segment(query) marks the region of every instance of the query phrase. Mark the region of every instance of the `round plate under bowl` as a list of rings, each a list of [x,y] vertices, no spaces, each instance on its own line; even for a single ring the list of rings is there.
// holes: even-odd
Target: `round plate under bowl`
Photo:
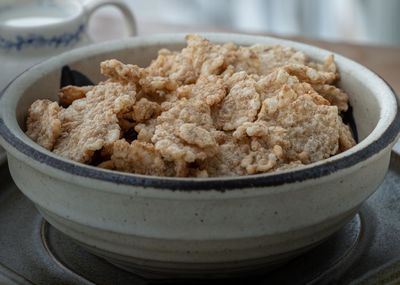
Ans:
[[[369,237],[366,233],[362,211],[339,231],[314,248],[281,266],[272,270],[270,265],[265,266],[248,267],[246,273],[233,281],[242,281],[251,279],[254,284],[269,282],[284,284],[290,284],[294,282],[306,283],[326,280],[345,272],[356,259],[361,252]],[[114,284],[115,278],[119,279],[118,284],[148,284],[149,280],[159,279],[164,276],[163,280],[157,282],[172,282],[177,275],[166,275],[159,272],[145,272],[136,268],[137,275],[118,269],[124,266],[115,267],[104,260],[90,253],[80,245],[45,222],[42,228],[42,239],[49,253],[59,265],[67,268],[76,274],[94,283]],[[224,273],[226,278],[232,278],[228,271]],[[213,280],[206,280],[208,285]],[[133,271],[130,265],[129,271]]]
[[[102,236],[99,236],[96,231],[90,235],[84,235],[79,232],[79,227],[70,221],[66,221],[61,217],[53,215],[37,205],[39,211],[47,221],[63,233],[69,236],[73,237],[74,241],[90,252],[125,270],[149,279],[168,279],[172,278],[189,279],[219,279],[254,275],[267,270],[275,269],[281,265],[313,248],[330,237],[339,230],[353,218],[355,214],[353,211],[346,213],[335,219],[325,221],[323,225],[317,225],[312,229],[303,229],[299,232],[291,232],[292,235],[300,237],[298,240],[292,239],[293,244],[299,244],[307,242],[305,246],[300,247],[296,246],[284,253],[273,255],[265,254],[266,258],[246,259],[241,259],[237,261],[213,262],[205,262],[201,263],[193,262],[178,262],[161,261],[146,259],[142,259],[121,253],[117,254],[104,250],[103,248],[99,249],[85,242],[95,236],[97,240],[102,241]],[[249,250],[253,250],[252,245],[260,241],[248,239],[245,243],[249,245]],[[287,234],[283,234],[280,239],[285,241],[287,238]],[[257,250],[264,251],[264,247]],[[134,246],[133,241],[129,242]]]

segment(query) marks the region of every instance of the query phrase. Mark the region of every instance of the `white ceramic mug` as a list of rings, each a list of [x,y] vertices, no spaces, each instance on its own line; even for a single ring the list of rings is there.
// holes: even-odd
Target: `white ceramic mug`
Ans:
[[[0,61],[2,69],[0,76],[0,92],[15,77],[29,67],[47,58],[71,49],[89,44],[92,42],[87,33],[88,29],[88,25],[91,15],[99,8],[108,5],[116,6],[122,13],[126,19],[129,35],[132,36],[136,35],[136,25],[134,15],[128,6],[123,2],[119,0],[91,0],[83,2],[83,0],[0,0]],[[0,148],[0,163],[4,158],[4,154]]]
[[[124,2],[116,0],[92,0],[84,2],[80,0],[20,0],[16,1],[12,0],[4,0],[0,2],[0,59],[8,74],[0,76],[0,89],[2,89],[7,81],[31,65],[48,57],[76,47],[85,45],[91,42],[87,33],[89,20],[94,11],[103,6],[108,5],[112,5],[120,9],[124,16],[128,24],[130,35],[136,35],[136,27],[134,15],[129,8]]]

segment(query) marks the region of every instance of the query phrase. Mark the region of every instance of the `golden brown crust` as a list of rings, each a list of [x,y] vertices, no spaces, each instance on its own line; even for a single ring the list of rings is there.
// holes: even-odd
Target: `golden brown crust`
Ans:
[[[220,129],[227,131],[234,130],[242,124],[246,122],[250,122],[254,121],[261,106],[260,97],[256,90],[256,81],[251,78],[245,78],[245,79],[238,81],[230,88],[229,92],[224,99],[221,104],[216,116],[216,126]]]
[[[301,52],[288,47],[277,45],[273,46],[258,44],[248,47],[241,47],[236,50],[235,55],[235,60],[231,64],[235,67],[235,71],[245,71],[249,74],[267,75],[276,69],[287,65],[298,64],[304,65],[307,61],[307,56]]]
[[[170,109],[162,113],[157,119],[157,124],[152,141],[157,149],[167,161],[191,163],[197,160],[203,160],[215,154],[218,146],[209,130],[213,129],[213,122],[210,113],[210,108],[206,103],[196,100],[180,100]],[[191,130],[193,133],[189,134]]]
[[[86,94],[86,97],[75,101],[66,109],[62,110],[60,116],[62,123],[62,131],[54,147],[53,152],[67,158],[80,162],[90,162],[94,152],[113,143],[120,138],[121,133],[121,129],[118,123],[118,114],[128,112],[135,101],[135,89],[128,85],[122,85],[118,83],[109,82],[98,85]]]
[[[52,150],[57,140],[61,133],[61,121],[59,117],[59,114],[62,109],[56,102],[52,102],[48,100],[36,100],[31,106],[28,111],[27,128],[26,134],[32,139],[45,148],[49,150]]]
[[[101,69],[101,73],[106,76],[110,78],[112,81],[124,83],[136,83],[141,76],[142,69],[135,65],[125,64],[115,59],[110,59],[112,60],[107,60],[101,63],[100,67]]]
[[[345,92],[338,88],[332,85],[324,84],[320,84],[322,85],[314,85],[312,86],[315,90],[317,92],[322,96],[329,101],[331,105],[333,105],[337,106],[340,112],[346,112],[348,109],[348,104],[349,98],[347,94]]]
[[[133,106],[133,109],[131,113],[132,117],[132,121],[133,120],[138,123],[142,123],[150,119],[158,116],[161,112],[161,107],[158,103],[152,102],[145,98],[141,98],[140,100],[136,102]]]
[[[339,77],[338,70],[334,59],[334,55],[331,54],[327,56],[322,64],[317,62],[310,62],[306,63],[306,65],[316,70],[321,71],[333,73],[337,74],[338,78]]]
[[[297,77],[300,81],[305,82],[312,84],[332,84],[337,78],[337,74],[332,72],[320,71],[305,65],[296,64],[293,64],[285,66],[285,70],[291,75]]]
[[[304,152],[308,154],[310,162],[321,160],[337,153],[338,149],[339,131],[339,119],[337,107],[324,104],[314,98],[320,95],[313,95],[306,93],[297,93],[296,91],[284,84],[278,96],[264,100],[262,108],[258,116],[258,120],[264,120],[268,125],[275,126],[279,126],[287,131],[285,138],[291,145],[285,149],[286,153],[286,159],[289,161],[302,160],[299,154],[303,152],[302,157],[304,157]]]
[[[72,104],[75,100],[83,98],[86,96],[86,93],[93,89],[93,86],[82,86],[84,87],[73,86],[69,85],[62,88],[61,89],[59,93],[59,104],[64,107],[67,107]]]
[[[340,118],[339,135],[339,148],[341,152],[345,151],[356,145],[356,142],[349,127],[343,123],[341,119]]]
[[[246,174],[245,170],[241,167],[241,162],[244,157],[249,153],[250,149],[248,143],[242,142],[236,140],[230,135],[222,135],[220,132],[218,152],[217,151],[216,155],[210,157],[205,160],[203,165],[207,172],[208,176],[212,177],[221,176],[233,176],[242,175]]]
[[[113,151],[113,155],[111,156],[111,160],[115,170],[116,170],[141,174],[161,176],[165,175],[165,164],[160,154],[156,150],[152,144],[138,141],[134,141],[130,144],[124,140],[119,140],[114,143]]]

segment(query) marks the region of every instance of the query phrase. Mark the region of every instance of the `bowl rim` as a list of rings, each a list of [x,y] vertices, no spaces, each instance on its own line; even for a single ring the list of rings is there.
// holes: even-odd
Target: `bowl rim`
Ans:
[[[243,176],[200,178],[161,177],[107,170],[87,165],[63,158],[41,147],[31,140],[24,141],[15,134],[15,130],[7,126],[6,120],[0,113],[0,136],[6,143],[5,148],[11,148],[42,165],[82,177],[119,184],[170,190],[211,190],[224,191],[242,188],[254,188],[276,186],[320,178],[353,166],[377,154],[393,143],[400,133],[400,124],[399,101],[394,91],[386,81],[377,74],[363,66],[343,56],[333,53],[335,57],[339,57],[344,60],[367,72],[386,87],[388,93],[392,96],[397,107],[391,121],[385,125],[379,127],[379,123],[383,120],[381,115],[376,126],[364,140],[380,127],[386,128],[377,139],[356,150],[352,149],[330,158],[326,159],[292,170]],[[148,44],[152,42],[157,43],[163,40],[168,44],[179,44],[187,33],[168,34],[138,37],[93,45],[77,49],[66,53],[29,68],[7,85],[0,93],[0,100],[11,96],[5,95],[9,89],[23,79],[30,70],[43,68],[55,62],[60,56],[64,59],[73,59],[73,56],[83,52],[92,51],[108,51],[131,47],[128,43],[140,45],[141,41]],[[240,37],[244,40],[257,42],[257,39],[266,39],[274,41],[278,44],[289,44],[289,46],[302,47],[306,49],[311,49],[327,53],[327,50],[303,43],[271,37],[238,34],[216,33],[198,33],[212,41],[219,41],[215,38],[230,37],[232,42],[241,42],[233,37]],[[12,119],[16,121],[15,113]],[[29,164],[29,158],[25,161]]]

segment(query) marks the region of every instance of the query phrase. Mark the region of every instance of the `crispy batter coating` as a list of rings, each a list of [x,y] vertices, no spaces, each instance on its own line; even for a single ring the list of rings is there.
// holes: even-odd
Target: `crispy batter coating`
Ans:
[[[89,163],[95,151],[113,143],[120,138],[121,133],[117,115],[124,112],[128,112],[135,101],[135,89],[130,85],[123,85],[109,82],[107,83],[99,84],[86,94],[86,97],[75,101],[66,109],[62,110],[60,116],[62,123],[62,131],[54,147],[53,152],[67,158],[80,162]]]
[[[321,84],[323,85],[314,85],[312,86],[315,90],[317,92],[322,96],[329,101],[331,105],[334,105],[338,107],[339,111],[344,112],[348,111],[348,104],[349,98],[347,94],[343,91],[335,86],[326,84]]]
[[[267,172],[271,170],[277,166],[277,162],[278,158],[276,154],[275,154],[273,150],[277,149],[278,152],[282,150],[277,146],[272,150],[268,150],[261,148],[255,151],[251,151],[241,162],[241,167],[246,169],[247,174],[254,174],[258,173]]]
[[[286,158],[291,161],[298,160],[309,160],[309,162],[313,162],[327,158],[332,155],[336,154],[339,148],[339,119],[337,106],[330,106],[325,104],[321,104],[320,100],[315,100],[311,94],[299,94],[293,89],[285,85],[281,90],[278,96],[264,100],[258,119],[267,122],[268,125],[281,127],[287,131],[286,138],[291,145],[286,149]]]
[[[102,62],[100,66],[102,74],[108,77],[113,81],[118,82],[129,83],[136,83],[140,79],[141,75],[142,69],[137,66],[138,65],[124,64],[116,59],[107,60]]]
[[[312,84],[330,84],[334,82],[337,78],[337,74],[332,72],[320,71],[305,65],[296,64],[293,64],[285,66],[285,70],[291,75],[296,76],[300,81],[305,82]]]
[[[152,141],[157,149],[167,161],[171,161],[185,163],[191,163],[197,160],[203,160],[217,153],[218,145],[209,129],[213,130],[213,122],[210,113],[210,109],[207,104],[198,100],[180,100],[170,109],[162,113],[157,119],[157,124]]]
[[[188,39],[188,46],[179,53],[170,51],[165,49],[159,51],[158,57],[144,70],[145,74],[140,80],[140,84],[145,92],[152,93],[156,93],[159,91],[166,91],[166,92],[175,90],[179,86],[185,84],[194,84],[200,72],[201,63],[205,60],[201,58],[207,53],[208,47],[208,41],[198,38],[195,39]]]
[[[138,133],[137,138],[138,140],[143,142],[147,142],[151,143],[151,140],[154,134],[157,123],[157,120],[155,119],[151,119],[143,123],[137,124],[134,129]]]
[[[206,171],[209,177],[224,176],[234,176],[247,174],[246,173],[245,169],[241,167],[241,162],[245,156],[249,153],[250,149],[248,142],[246,140],[240,141],[235,139],[230,133],[222,132],[215,132],[214,135],[218,141],[219,145],[218,152],[213,156],[206,159],[203,164]]]
[[[142,98],[138,101],[137,101],[133,107],[133,110],[131,114],[134,121],[140,123],[144,122],[150,119],[150,118],[158,116],[161,112],[161,107],[159,104],[150,101],[145,98]]]
[[[181,86],[179,92],[180,92],[179,97],[182,98],[195,98],[203,101],[209,105],[209,106],[213,106],[219,103],[224,99],[226,95],[227,87],[224,83],[223,79],[218,76],[212,75],[207,76],[201,76],[193,86],[189,85]]]
[[[30,107],[28,111],[27,128],[26,134],[32,139],[45,148],[49,150],[52,150],[56,141],[61,133],[61,121],[59,118],[60,112],[62,108],[55,102],[51,102],[50,100],[36,100]]]
[[[340,120],[339,127],[339,148],[341,152],[345,151],[356,145],[356,142],[349,127],[350,126],[345,125],[340,117],[339,118],[339,122]]]
[[[271,46],[259,44],[247,47],[239,46],[232,43],[215,44],[197,35],[187,35],[187,47],[179,51],[160,50],[157,57],[146,67],[123,63],[115,59],[106,60],[100,65],[101,73],[109,79],[94,86],[81,87],[68,86],[61,89],[59,95],[60,103],[65,109],[47,100],[39,100],[33,103],[28,113],[27,134],[34,140],[46,148],[64,157],[106,169],[156,176],[209,177],[245,175],[287,170],[324,159],[350,148],[356,144],[349,127],[342,122],[341,113],[349,109],[349,96],[335,85],[340,77],[333,55],[327,57],[323,63],[310,61],[305,53],[283,46]]]
[[[287,129],[284,128],[275,124],[271,124],[268,122],[261,120],[257,120],[259,121],[245,123],[238,128],[232,135],[238,140],[242,140],[248,137],[252,139],[251,144],[251,149],[256,149],[260,147],[268,148],[272,148],[276,145],[279,145],[287,149],[290,145],[287,136]]]
[[[285,163],[286,157],[286,150],[291,146],[287,136],[288,131],[284,128],[275,125],[271,126],[269,123],[262,120],[244,124],[237,129],[233,134],[234,137],[242,140],[247,137],[251,139],[249,144],[250,150],[247,156],[242,159],[241,163],[241,167],[245,169],[248,174],[252,174],[264,172],[267,172],[279,167]]]
[[[331,54],[326,57],[323,64],[316,62],[309,62],[305,65],[309,65],[308,66],[319,71],[321,71],[333,73],[337,73],[337,68],[336,64],[334,60],[334,56]],[[339,76],[339,74],[336,75]]]
[[[235,71],[245,71],[249,74],[254,73],[260,75],[267,75],[276,69],[287,65],[298,64],[305,65],[307,61],[307,57],[304,53],[295,50],[289,47],[279,46],[272,46],[257,44],[250,47],[241,47],[235,52],[236,58],[233,64],[235,67]]]
[[[72,102],[78,99],[84,98],[86,95],[86,93],[93,89],[93,86],[82,86],[84,87],[73,86],[69,85],[69,86],[62,87],[59,93],[59,104],[64,107],[67,107],[72,104]]]
[[[259,79],[256,84],[256,89],[260,96],[261,101],[263,101],[267,98],[270,98],[276,96],[282,87],[283,85],[287,85],[292,86],[300,82],[298,78],[294,76],[289,75],[284,68],[278,68],[269,74],[260,78]]]
[[[216,125],[221,129],[228,131],[234,130],[242,124],[246,122],[254,121],[261,106],[260,97],[256,89],[256,81],[251,78],[246,78],[235,83],[229,91],[229,93],[222,102],[216,117]]]
[[[105,160],[107,161],[104,161],[97,165],[97,167],[105,169],[114,170],[116,170],[113,161],[109,160]]]
[[[154,175],[159,176],[164,175],[165,169],[165,164],[160,154],[156,150],[152,144],[138,141],[134,141],[130,144],[123,139],[121,140],[117,140],[113,145],[113,154],[111,157],[112,164],[115,170],[127,172],[143,174],[148,175]],[[103,165],[104,167],[108,165]]]

